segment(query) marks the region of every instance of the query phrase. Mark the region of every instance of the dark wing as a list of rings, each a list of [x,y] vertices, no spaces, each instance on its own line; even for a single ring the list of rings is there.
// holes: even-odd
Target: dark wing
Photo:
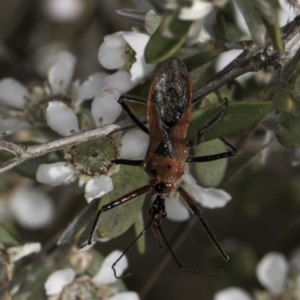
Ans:
[[[155,78],[152,84],[149,95],[148,104],[148,118],[150,133],[150,151],[160,156],[172,158],[176,156],[175,145],[185,139],[186,129],[184,135],[179,125],[179,121],[187,110],[190,111],[190,83],[185,66],[181,60],[173,58],[161,70]]]

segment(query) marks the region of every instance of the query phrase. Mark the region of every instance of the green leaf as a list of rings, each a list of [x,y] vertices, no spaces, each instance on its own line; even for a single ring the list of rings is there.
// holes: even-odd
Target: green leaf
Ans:
[[[142,195],[128,202],[112,209],[102,214],[100,220],[98,230],[100,237],[110,237],[110,238],[118,236],[125,232],[136,220],[143,204],[145,195]],[[102,197],[98,207],[99,209],[104,205],[113,201],[127,193],[132,191],[147,184],[148,179],[144,171],[139,167],[121,165],[119,172],[112,176],[114,188],[111,192]]]
[[[241,12],[244,17],[252,37],[255,43],[261,46],[263,46],[265,41],[265,37],[266,29],[263,23],[259,13],[253,4],[253,1],[245,0],[236,0],[236,3]]]
[[[217,187],[221,182],[224,176],[226,170],[227,164],[227,158],[208,162],[194,163],[195,174],[198,181],[201,185],[208,187]],[[200,156],[211,155],[220,153],[228,151],[224,143],[219,139],[215,139],[204,143],[202,143],[194,149],[194,156]]]
[[[233,133],[251,125],[252,124],[258,121],[267,114],[274,110],[274,108],[271,102],[243,101],[231,101],[223,114],[219,119],[206,130],[202,141],[207,141]],[[194,141],[198,131],[204,127],[209,121],[213,119],[222,108],[223,102],[218,104],[206,106],[197,110],[192,113],[191,120],[187,136],[187,141]]]
[[[151,37],[145,49],[145,59],[147,63],[155,64],[161,62],[170,57],[175,53],[184,42],[188,34],[192,21],[185,21],[178,19],[175,15],[171,14],[166,14],[162,20],[160,25]]]
[[[140,212],[137,219],[136,219],[134,223],[134,227],[136,238],[142,232],[144,228],[143,215],[141,211]],[[144,234],[140,236],[140,237],[137,241],[137,245],[138,251],[140,254],[144,254],[145,250],[145,234]]]
[[[295,106],[296,110],[294,116],[288,113],[280,112],[273,116],[262,122],[262,125],[268,129],[274,131],[279,142],[284,146],[289,148],[300,147],[300,117],[299,119],[300,111],[300,103],[295,102]]]

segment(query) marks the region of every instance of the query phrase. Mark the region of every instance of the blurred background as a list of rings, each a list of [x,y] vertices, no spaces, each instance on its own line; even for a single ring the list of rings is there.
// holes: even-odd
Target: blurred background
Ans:
[[[128,254],[130,271],[132,275],[124,280],[129,290],[137,291],[143,299],[149,300],[160,299],[193,299],[210,300],[217,291],[232,286],[241,287],[251,294],[262,288],[256,277],[255,268],[262,256],[271,251],[278,251],[284,254],[288,260],[293,261],[293,268],[300,268],[300,149],[287,149],[274,140],[267,149],[263,160],[260,150],[265,140],[265,130],[258,126],[252,136],[246,140],[250,130],[246,130],[226,138],[237,147],[245,142],[242,152],[235,157],[228,160],[228,168],[220,186],[232,195],[232,199],[224,208],[211,210],[205,208],[204,215],[212,230],[233,261],[234,265],[224,262],[215,248],[204,232],[198,220],[182,223],[166,220],[163,224],[163,230],[179,261],[186,268],[217,275],[223,270],[223,277],[213,278],[180,272],[167,249],[160,251],[150,231],[146,235],[146,252],[141,256],[134,247]],[[115,12],[124,8],[134,8],[145,12],[152,7],[148,1],[128,0],[72,0],[66,1],[52,0],[0,0],[0,78],[13,77],[29,88],[37,84],[41,86],[46,79],[48,71],[59,51],[68,50],[78,58],[74,77],[83,80],[93,73],[102,70],[97,58],[99,47],[105,35],[122,30],[131,30],[132,24]],[[0,220],[22,241],[38,241],[50,248],[54,241],[63,230],[87,204],[82,191],[69,186],[61,186],[54,188],[37,183],[34,179],[25,178],[18,172],[12,170],[0,175]],[[32,217],[38,205],[40,210],[46,212],[35,225],[19,218],[17,210],[23,209],[19,187],[26,184],[43,191],[49,197],[44,204],[34,204],[30,207]],[[106,243],[98,243],[95,247],[105,256],[115,249],[124,250],[134,239],[134,233],[131,229],[125,234]],[[245,97],[250,94],[254,97],[261,97],[252,90],[265,84],[267,73],[260,77],[252,75],[241,81]],[[230,1],[227,8],[228,16],[236,26],[235,35],[244,38],[247,34],[240,18]],[[281,26],[292,19],[297,12],[282,1],[278,11]],[[220,58],[212,64],[203,80],[210,78],[216,71],[228,63],[230,58]],[[25,141],[31,133],[27,131],[21,131],[7,139]],[[204,27],[209,31],[214,25],[216,12],[212,12]],[[144,217],[148,220],[148,211],[151,205],[149,200],[144,203]]]

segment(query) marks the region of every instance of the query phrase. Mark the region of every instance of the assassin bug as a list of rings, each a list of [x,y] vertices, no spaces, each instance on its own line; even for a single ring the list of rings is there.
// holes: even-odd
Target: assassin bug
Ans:
[[[176,58],[172,58],[167,63],[159,72],[154,79],[151,86],[147,103],[147,114],[149,129],[136,117],[124,100],[125,99],[140,102],[144,101],[135,98],[121,97],[119,101],[123,108],[139,128],[150,136],[149,146],[144,160],[114,159],[112,163],[135,166],[139,166],[146,172],[149,177],[149,184],[130,192],[106,205],[105,205],[98,211],[91,229],[87,244],[91,245],[101,214],[122,204],[126,203],[143,194],[150,192],[156,197],[149,212],[151,217],[149,223],[112,266],[116,277],[115,266],[118,262],[148,228],[152,227],[155,238],[160,248],[163,248],[162,243],[162,238],[170,251],[180,269],[184,271],[201,274],[203,273],[191,270],[183,269],[166,240],[162,232],[161,227],[162,220],[166,217],[165,204],[164,206],[165,198],[170,196],[171,191],[177,191],[183,201],[188,207],[192,213],[198,217],[206,232],[221,254],[225,261],[231,262],[230,259],[218,242],[206,223],[197,205],[189,195],[178,183],[184,172],[184,167],[186,162],[205,162],[224,158],[235,155],[237,149],[222,138],[221,139],[230,149],[230,151],[217,154],[199,157],[192,157],[188,156],[188,150],[190,146],[199,144],[207,128],[219,119],[227,106],[227,98],[222,108],[198,133],[195,141],[189,142],[185,140],[191,113],[192,97],[192,92],[191,83],[184,63],[180,60]]]

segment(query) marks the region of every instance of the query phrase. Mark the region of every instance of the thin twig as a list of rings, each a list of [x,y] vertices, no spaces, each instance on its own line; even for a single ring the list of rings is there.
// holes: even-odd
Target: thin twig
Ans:
[[[0,141],[0,150],[9,152],[15,155],[15,157],[1,164],[0,165],[0,174],[16,166],[25,161],[48,153],[66,148],[72,146],[77,145],[100,138],[109,135],[118,131],[125,130],[134,127],[133,123],[128,121],[122,121],[117,124],[113,124],[107,125],[102,127],[87,131],[78,133],[71,136],[66,137],[42,144],[38,145],[30,146],[22,146],[9,142],[4,141]]]

